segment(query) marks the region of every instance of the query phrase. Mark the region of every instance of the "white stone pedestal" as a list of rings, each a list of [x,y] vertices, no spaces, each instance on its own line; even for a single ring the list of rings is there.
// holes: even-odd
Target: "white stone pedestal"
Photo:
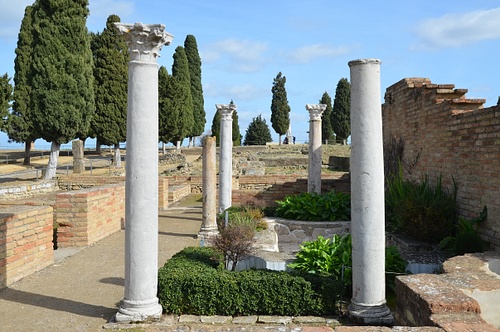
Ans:
[[[123,24],[117,23],[117,27],[124,36],[128,44],[130,53],[128,91],[127,130],[126,196],[125,263],[125,293],[118,312],[115,316],[116,322],[137,322],[161,318],[162,309],[157,297],[158,251],[158,71],[157,58],[163,45],[170,43],[173,37],[164,31],[164,25]]]
[[[369,325],[391,325],[394,318],[386,305],[385,292],[385,216],[383,150],[380,78],[380,60],[372,59],[361,59],[349,62],[351,77],[351,157],[350,161],[351,169],[351,216],[353,295],[349,309],[349,317],[359,323]]]

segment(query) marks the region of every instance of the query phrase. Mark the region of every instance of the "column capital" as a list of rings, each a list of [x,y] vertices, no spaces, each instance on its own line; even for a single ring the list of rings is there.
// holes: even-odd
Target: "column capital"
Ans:
[[[236,110],[237,106],[234,104],[216,104],[216,109],[221,112],[221,120],[232,120],[232,113]]]
[[[163,45],[169,45],[173,39],[174,36],[164,31],[166,27],[162,24],[144,24],[140,23],[130,24],[116,22],[115,25],[121,34],[123,34],[128,45],[131,61],[137,61],[149,63],[156,63],[157,59],[160,55],[160,51]]]
[[[322,113],[326,110],[326,104],[306,104],[306,110],[308,110],[310,115],[310,120],[313,121],[321,120]]]

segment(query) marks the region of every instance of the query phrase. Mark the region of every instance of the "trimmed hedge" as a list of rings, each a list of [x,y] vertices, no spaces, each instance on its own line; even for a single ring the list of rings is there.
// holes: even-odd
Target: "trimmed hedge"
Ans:
[[[239,272],[233,272],[224,270],[220,255],[211,248],[205,247],[201,248],[189,247],[173,256],[159,271],[159,292],[158,296],[161,304],[167,313],[178,314],[211,315],[229,315],[233,316],[250,315],[285,315],[289,316],[312,315],[331,315],[336,313],[338,300],[342,289],[339,282],[330,277],[318,275],[265,270],[247,270]]]

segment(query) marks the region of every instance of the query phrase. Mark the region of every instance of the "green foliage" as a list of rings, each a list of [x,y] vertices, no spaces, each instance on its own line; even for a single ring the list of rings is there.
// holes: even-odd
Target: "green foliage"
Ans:
[[[338,139],[342,140],[346,140],[350,135],[350,84],[346,78],[341,78],[337,85],[333,108],[331,115],[331,121],[334,132]]]
[[[128,66],[129,59],[128,48],[124,38],[115,27],[114,23],[120,22],[120,17],[116,15],[110,15],[107,19],[106,26],[101,33],[91,34],[91,45],[93,56],[94,70],[93,68],[94,80],[94,88],[96,112],[91,121],[91,133],[93,137],[96,137],[98,142],[105,145],[118,145],[126,140],[127,112]]]
[[[193,111],[194,125],[190,129],[189,136],[198,136],[203,133],[206,121],[206,113],[204,109],[204,101],[201,77],[201,59],[199,55],[196,38],[192,35],[187,35],[184,42],[184,46],[188,62],[190,78],[190,86],[193,103]]]
[[[159,141],[161,142],[168,143],[171,139],[168,124],[173,119],[169,119],[169,116],[173,116],[170,111],[168,107],[170,105],[170,101],[168,99],[169,79],[169,75],[167,70],[164,66],[160,66],[158,73],[158,105],[159,127]]]
[[[309,315],[330,315],[335,313],[335,306],[340,294],[340,284],[328,277],[264,270],[248,270],[240,272],[231,272],[221,268],[220,262],[212,248],[187,248],[173,256],[159,271],[158,279],[159,285],[158,296],[161,304],[167,313],[178,314],[211,315],[284,315],[290,316]]]
[[[280,134],[280,143],[281,141],[281,135],[286,133],[290,126],[290,117],[289,119],[290,107],[287,98],[287,93],[285,88],[286,78],[280,71],[273,81],[272,91],[271,114],[271,120],[272,126],[276,133]]]
[[[57,0],[39,0],[34,3],[32,9],[32,28],[33,34],[30,71],[27,76],[31,87],[30,108],[29,112],[31,121],[36,132],[46,141],[56,143],[57,146],[78,137],[86,137],[90,122],[95,110],[94,98],[92,64],[92,54],[90,46],[90,38],[86,25],[86,19],[89,14],[88,1]]]
[[[239,124],[239,118],[236,110],[235,110],[232,115],[232,136],[233,146],[240,146],[241,144],[241,136]],[[234,104],[232,100],[231,99],[231,104]]]
[[[228,224],[232,225],[241,224],[247,224],[251,226],[254,230],[258,231],[262,230],[267,229],[267,223],[263,220],[264,216],[263,210],[258,208],[252,207],[242,207],[232,206],[227,209],[218,216],[217,221],[219,229],[223,227],[225,222],[225,216],[227,211],[228,219]]]
[[[334,139],[335,139],[332,126],[331,119],[331,115],[333,110],[332,106],[332,102],[331,98],[327,92],[325,91],[322,97],[319,101],[320,104],[325,104],[326,108],[322,115],[322,144],[326,144],[327,140],[330,143],[334,143]]]
[[[7,74],[2,75],[4,76],[0,76],[0,120],[1,118],[0,126],[0,130],[4,131],[6,124],[6,120],[10,110],[13,94],[13,89],[11,84],[10,79]]]
[[[418,240],[433,243],[437,243],[452,233],[457,214],[456,193],[456,187],[455,182],[452,193],[443,188],[441,176],[437,178],[434,185],[430,184],[427,175],[419,182],[404,180],[400,166],[399,172],[387,181],[387,188],[385,197],[386,201],[386,216],[389,224],[393,231],[400,231]]]
[[[489,243],[480,237],[477,229],[479,224],[487,218],[487,208],[485,205],[478,218],[471,219],[467,219],[463,217],[460,217],[456,226],[456,232],[454,236],[449,236],[445,238],[440,242],[439,247],[450,252],[455,255],[462,255],[466,253],[483,252],[489,247]]]
[[[212,136],[215,136],[216,138],[216,146],[220,146],[220,128],[221,116],[221,112],[218,110],[216,110],[212,122],[211,130]]]
[[[260,114],[258,117],[254,118],[247,128],[243,145],[266,145],[267,142],[271,142],[272,140],[270,131],[265,119],[263,119]]]
[[[346,221],[350,220],[350,196],[340,192],[331,191],[325,194],[311,193],[303,193],[296,195],[287,196],[281,201],[277,201],[278,206],[275,211],[275,215],[281,217],[298,220],[311,221]]]
[[[352,241],[350,233],[343,236],[335,234],[331,239],[320,236],[315,240],[305,242],[301,245],[301,249],[296,255],[296,259],[287,266],[293,269],[308,273],[332,275],[337,280],[341,281],[347,287],[352,286]],[[390,290],[394,290],[396,275],[405,273],[407,263],[402,257],[398,250],[395,246],[385,247],[385,259],[386,285]]]

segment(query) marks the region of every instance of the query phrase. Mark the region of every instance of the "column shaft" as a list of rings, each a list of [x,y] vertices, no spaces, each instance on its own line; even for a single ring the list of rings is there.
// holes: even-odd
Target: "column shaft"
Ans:
[[[322,124],[321,118],[322,114],[326,108],[326,105],[322,104],[317,105],[307,104],[306,108],[309,112],[310,116],[309,127],[309,148],[308,171],[308,192],[321,194],[321,173],[322,161],[321,122]]]
[[[353,277],[353,295],[349,311],[351,317],[355,320],[365,324],[382,325],[392,324],[393,317],[386,305],[385,294],[385,215],[382,125],[380,91],[380,61],[375,59],[363,59],[349,62],[351,78],[351,206],[352,261]]]
[[[233,146],[232,137],[232,116],[233,112],[236,108],[236,105],[232,104],[216,104],[217,110],[221,112],[220,141],[219,179],[219,213],[220,213],[232,206],[232,144]]]
[[[217,221],[216,200],[217,177],[216,166],[216,137],[205,137],[203,144],[202,171],[202,190],[203,210],[202,223],[200,231],[198,235],[204,242],[218,233]]]

